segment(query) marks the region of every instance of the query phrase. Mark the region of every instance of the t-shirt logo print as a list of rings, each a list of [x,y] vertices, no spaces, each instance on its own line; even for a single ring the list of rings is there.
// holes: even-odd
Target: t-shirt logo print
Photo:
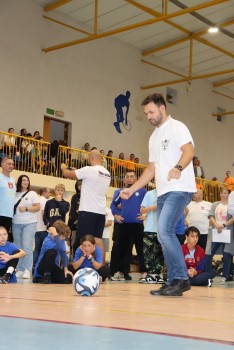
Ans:
[[[169,148],[169,145],[170,141],[166,139],[167,140],[163,140],[161,141],[163,150],[165,150]]]

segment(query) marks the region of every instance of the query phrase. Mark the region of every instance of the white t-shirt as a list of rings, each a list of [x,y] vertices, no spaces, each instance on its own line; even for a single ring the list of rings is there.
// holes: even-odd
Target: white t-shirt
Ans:
[[[40,211],[37,212],[37,227],[36,231],[38,232],[42,231],[46,231],[47,230],[47,226],[44,224],[42,212],[44,211],[45,205],[47,201],[47,200],[44,196],[40,196],[39,199],[40,207]]]
[[[192,162],[182,171],[180,179],[172,179],[168,182],[168,173],[179,161],[182,154],[181,147],[190,142],[194,145],[192,137],[187,127],[182,123],[170,117],[167,121],[158,128],[156,126],[155,130],[151,136],[149,142],[149,162],[155,163],[156,184],[158,196],[159,196],[172,191],[180,191],[194,193],[196,192],[196,188],[194,172]]]
[[[220,225],[223,225],[227,220],[227,206],[228,208],[227,204],[223,204],[220,202],[216,208],[215,211],[215,218],[216,222]]]
[[[200,202],[191,201],[187,207],[189,211],[186,219],[188,223],[189,226],[194,226],[198,228],[200,232],[200,234],[208,234],[209,222],[208,215],[212,205],[212,203],[203,200]]]
[[[105,222],[106,224],[109,220],[114,221],[114,217],[112,213],[111,209],[110,209],[106,207],[106,218]],[[109,227],[104,227],[103,234],[102,238],[106,238],[109,239],[110,237],[111,231],[110,233],[111,226],[107,226]]]
[[[110,184],[110,179],[111,179],[109,171],[100,165],[95,165],[93,166],[87,166],[80,169],[75,170],[76,175],[78,179],[82,180],[81,195],[80,202],[79,211],[84,211],[96,213],[106,215],[106,193],[108,188]]]
[[[232,191],[229,196],[228,199],[228,213],[234,217],[234,191]]]
[[[28,212],[30,211],[24,212],[20,212],[19,209],[20,206],[24,206],[29,207],[33,206],[33,204],[35,204],[39,203],[39,199],[37,193],[33,191],[29,191],[26,196],[22,199],[18,206],[16,210],[16,214],[14,215],[12,223],[17,224],[26,224],[33,223],[37,222],[37,212]],[[16,192],[15,203],[16,204],[25,192]]]

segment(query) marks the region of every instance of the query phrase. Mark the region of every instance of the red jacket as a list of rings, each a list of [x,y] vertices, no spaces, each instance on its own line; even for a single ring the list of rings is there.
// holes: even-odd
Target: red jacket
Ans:
[[[190,254],[190,252],[187,246],[187,244],[183,244],[182,247],[183,254],[185,258],[185,262],[188,270],[191,267],[193,267],[197,272],[199,274],[204,271],[204,265],[205,253],[204,249],[197,245],[195,247],[194,260],[193,258],[185,257]]]

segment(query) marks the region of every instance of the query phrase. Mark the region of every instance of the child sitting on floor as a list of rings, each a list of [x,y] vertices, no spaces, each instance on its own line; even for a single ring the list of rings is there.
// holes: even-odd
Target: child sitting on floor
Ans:
[[[204,249],[197,245],[198,239],[199,241],[200,231],[196,227],[192,226],[186,229],[185,234],[186,240],[186,244],[183,244],[182,247],[186,265],[187,266],[189,279],[191,286],[207,286],[211,287],[212,283],[212,279],[218,274],[214,269],[209,272],[204,272],[205,258],[205,253]]]
[[[36,267],[35,267],[33,283],[38,283],[51,284],[49,283],[67,284],[72,283],[72,273],[68,269],[68,261],[66,253],[66,246],[65,241],[70,235],[70,228],[62,221],[58,219],[48,230],[48,235],[45,239],[43,243]],[[59,262],[61,257],[63,268],[61,268]]]
[[[74,272],[82,268],[91,268],[97,270],[97,271],[102,278],[102,282],[104,282],[107,277],[109,277],[110,272],[109,267],[105,265],[103,267],[102,265],[103,257],[102,253],[102,249],[98,246],[95,246],[95,238],[91,235],[85,235],[85,236],[81,238],[81,244],[76,250],[72,266],[71,265],[71,270]]]
[[[8,241],[8,233],[5,227],[1,226],[0,227],[0,284],[14,283],[18,282],[17,281],[15,273],[15,269],[18,263],[19,258],[23,258],[26,254],[23,250],[19,249],[18,248],[15,244]]]

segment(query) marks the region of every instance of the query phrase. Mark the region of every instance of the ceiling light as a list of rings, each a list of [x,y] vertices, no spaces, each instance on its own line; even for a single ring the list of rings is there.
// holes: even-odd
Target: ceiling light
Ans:
[[[208,30],[209,33],[217,33],[219,31],[218,27],[210,27]]]

